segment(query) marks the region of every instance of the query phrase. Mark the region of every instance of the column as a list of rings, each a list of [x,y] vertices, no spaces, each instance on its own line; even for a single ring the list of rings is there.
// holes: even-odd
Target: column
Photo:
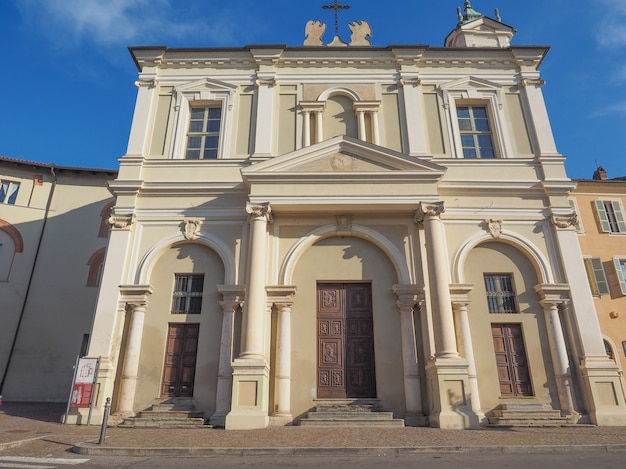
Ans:
[[[468,306],[470,302],[469,294],[474,285],[451,285],[451,292],[456,325],[457,329],[460,334],[461,352],[468,364],[468,380],[470,388],[472,410],[478,417],[481,422],[485,419],[481,406],[473,346],[468,314]]]
[[[247,292],[242,324],[242,353],[232,364],[233,374],[231,410],[226,417],[225,429],[241,430],[266,428],[269,424],[269,364],[266,354],[268,325],[266,319],[266,278],[268,239],[267,226],[271,219],[271,209],[269,203],[262,204],[249,204],[246,208],[250,221],[249,254]]]
[[[380,134],[378,118],[379,114],[378,111],[372,111],[370,115],[371,115],[372,129],[373,139],[373,143],[377,145],[380,145]]]
[[[447,249],[445,242],[445,232],[440,216],[445,210],[442,202],[428,204],[421,203],[416,214],[416,221],[421,222],[424,228],[429,277],[431,283],[430,290],[435,330],[435,343],[436,347],[435,356],[439,358],[459,358],[457,350],[453,316],[449,286],[450,279]]]
[[[231,365],[233,358],[233,332],[235,316],[241,305],[243,292],[243,287],[232,287],[218,286],[218,290],[222,295],[224,300],[219,302],[222,308],[223,316],[218,367],[218,375],[215,412],[210,418],[210,424],[215,427],[224,427],[226,416],[231,408],[232,378],[233,370]]]
[[[396,302],[400,314],[401,336],[403,367],[403,375],[406,411],[404,418],[406,426],[424,426],[428,424],[428,420],[424,415],[421,388],[421,380],[419,371],[414,314],[414,310],[424,289],[419,286],[410,286],[394,285],[394,292],[400,299]],[[421,293],[411,293],[417,291]]]
[[[152,293],[153,289],[149,286],[121,286],[122,296],[133,297],[125,302],[129,308],[130,324],[126,344],[126,348],[123,355],[123,364],[122,373],[119,390],[119,400],[117,406],[117,411],[123,415],[130,415],[134,414],[134,402],[137,385],[139,365],[145,315],[147,304],[147,295]]]
[[[268,237],[267,226],[271,218],[271,209],[269,203],[258,205],[248,204],[246,210],[249,215],[250,231],[250,257],[248,277],[247,297],[243,319],[243,329],[244,331],[241,358],[265,359],[264,347],[265,333],[266,274],[267,258],[267,243]]]
[[[307,147],[311,145],[311,115],[310,111],[306,110],[303,113],[304,120],[303,127],[304,125],[303,131],[304,147]]]
[[[429,388],[432,392],[432,410],[429,416],[430,425],[441,428],[454,429],[479,428],[479,417],[471,410],[471,396],[467,361],[459,356],[457,349],[455,327],[451,301],[449,265],[444,228],[440,216],[444,211],[443,201],[435,203],[420,203],[415,218],[417,222],[423,224],[423,241],[426,247],[428,270],[428,277],[435,338],[435,353],[426,366],[429,382]]]
[[[366,125],[365,120],[365,112],[362,110],[357,110],[358,130],[358,135],[359,139],[363,141],[367,141]]]
[[[278,311],[278,329],[277,358],[276,381],[277,379],[276,408],[275,415],[291,419],[290,400],[291,374],[291,321],[292,303],[276,304]]]
[[[323,133],[323,111],[319,110],[317,110],[316,112],[315,110],[316,126],[316,143],[320,143],[324,140]]]
[[[559,396],[560,408],[562,414],[572,417],[576,414],[572,386],[572,382],[566,345],[559,313],[559,302],[543,299],[541,303],[544,310],[544,316],[548,334],[548,338],[554,372],[554,377]],[[576,423],[576,419],[569,423]]]

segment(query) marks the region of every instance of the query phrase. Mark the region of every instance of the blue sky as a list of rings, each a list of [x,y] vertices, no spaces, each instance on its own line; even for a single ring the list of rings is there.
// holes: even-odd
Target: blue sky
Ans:
[[[319,19],[329,25],[328,37],[334,22],[332,14],[320,8],[323,0],[78,0],[3,0],[0,5],[0,39],[4,64],[0,79],[4,95],[0,112],[0,155],[59,165],[117,169],[117,159],[125,153],[135,99],[137,71],[127,50],[128,45],[165,45],[171,47],[212,47],[270,43],[297,46],[304,41],[304,26],[309,19]],[[553,47],[540,69],[548,84],[543,88],[559,151],[568,157],[567,168],[570,178],[590,178],[597,164],[603,165],[611,177],[626,176],[625,150],[626,116],[626,0],[552,0],[548,1],[472,0],[475,10],[492,17],[494,8],[500,8],[502,21],[518,29],[513,45],[549,45]],[[463,0],[384,2],[369,0],[343,0],[353,7],[340,15],[340,36],[349,39],[348,22],[365,19],[372,25],[374,45],[405,44],[426,44],[441,46],[445,37],[456,25],[456,7],[463,5]]]

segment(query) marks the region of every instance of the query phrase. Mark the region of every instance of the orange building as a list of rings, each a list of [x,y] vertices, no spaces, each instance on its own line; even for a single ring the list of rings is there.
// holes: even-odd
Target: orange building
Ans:
[[[596,310],[599,320],[607,353],[621,367],[622,373],[626,366],[626,187],[626,177],[609,179],[604,168],[600,167],[594,172],[592,180],[578,180],[576,189],[572,193],[570,202],[578,215],[577,230]]]

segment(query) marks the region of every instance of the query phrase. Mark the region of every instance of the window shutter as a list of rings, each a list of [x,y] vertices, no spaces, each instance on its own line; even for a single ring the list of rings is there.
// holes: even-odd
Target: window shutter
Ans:
[[[611,229],[609,221],[608,216],[604,207],[604,204],[602,200],[595,200],[596,209],[597,213],[601,226],[602,232],[611,232]]]
[[[626,279],[621,264],[620,259],[616,258],[613,258],[613,260],[616,272],[618,278],[621,291],[623,295],[626,295]]]
[[[618,224],[619,230],[621,233],[626,232],[626,222],[624,218],[624,216],[621,210],[621,206],[619,202],[617,201],[612,201],[611,203],[613,208],[616,220]]]
[[[601,295],[610,293],[608,284],[605,273],[603,268],[601,258],[591,258],[590,260],[597,289],[597,294]]]

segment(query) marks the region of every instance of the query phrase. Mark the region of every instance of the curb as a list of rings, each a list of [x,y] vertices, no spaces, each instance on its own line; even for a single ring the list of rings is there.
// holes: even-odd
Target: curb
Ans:
[[[0,451],[17,447],[27,443],[41,439],[46,437],[50,435],[43,435],[41,436],[36,437],[20,440],[10,442],[0,443]]]
[[[162,447],[152,448],[95,446],[88,443],[74,445],[72,452],[82,455],[97,456],[124,456],[139,457],[162,456],[265,456],[269,455],[286,456],[326,455],[331,456],[393,456],[417,454],[439,453],[518,454],[566,454],[582,452],[587,453],[609,453],[626,452],[626,444],[606,445],[581,445],[577,446],[567,445],[511,446],[434,446],[412,447],[346,448],[310,448],[304,447],[282,448],[247,448],[191,447],[187,448],[175,447],[170,448]]]

